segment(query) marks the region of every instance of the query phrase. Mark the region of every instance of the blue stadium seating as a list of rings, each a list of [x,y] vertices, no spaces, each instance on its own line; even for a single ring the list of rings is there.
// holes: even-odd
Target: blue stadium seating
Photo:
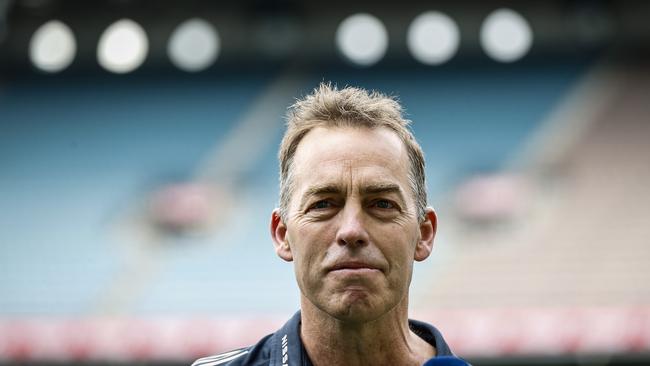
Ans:
[[[160,183],[189,178],[198,163],[229,131],[273,77],[273,72],[233,76],[172,78],[99,76],[87,79],[45,81],[42,77],[6,85],[0,100],[0,226],[0,314],[90,314],[100,311],[99,303],[124,267],[124,244],[114,225],[129,208]],[[399,95],[427,157],[430,198],[434,204],[465,172],[482,167],[497,168],[518,151],[522,143],[586,70],[586,62],[557,65],[538,65],[441,68],[375,69],[333,68],[311,73],[305,80],[303,93],[325,79],[344,85],[356,85]],[[210,237],[177,239],[183,245],[161,245],[150,253],[156,268],[140,290],[118,311],[138,314],[161,313],[272,311],[291,313],[299,304],[291,267],[274,256],[267,228],[269,214],[277,200],[277,165],[275,151],[283,129],[282,116],[271,115],[278,122],[273,144],[245,174],[245,182],[236,190],[235,205],[217,233]]]

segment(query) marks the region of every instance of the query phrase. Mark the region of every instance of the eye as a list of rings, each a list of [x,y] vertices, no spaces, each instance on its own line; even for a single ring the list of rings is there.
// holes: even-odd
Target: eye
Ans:
[[[310,206],[310,209],[318,209],[316,210],[322,209],[326,209],[332,207],[332,203],[330,201],[326,200],[322,200],[316,202]]]
[[[392,202],[388,200],[382,199],[381,199],[374,202],[374,206],[381,209],[392,209],[396,208],[396,205]]]

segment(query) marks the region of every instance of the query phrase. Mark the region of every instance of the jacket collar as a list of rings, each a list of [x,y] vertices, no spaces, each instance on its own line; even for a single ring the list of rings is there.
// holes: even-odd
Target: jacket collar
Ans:
[[[305,351],[300,336],[301,316],[301,312],[297,311],[284,326],[280,329],[272,336],[271,345],[271,366],[313,366]],[[413,320],[409,320],[409,327],[413,332],[436,348],[436,356],[452,356],[453,354],[444,339],[441,333],[432,325],[419,321]]]
[[[300,337],[301,312],[297,311],[286,324],[273,335],[271,342],[271,366],[311,366],[311,363],[306,355]]]

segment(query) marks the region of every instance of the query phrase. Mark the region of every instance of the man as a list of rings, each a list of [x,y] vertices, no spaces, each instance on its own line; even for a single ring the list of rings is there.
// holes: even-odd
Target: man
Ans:
[[[427,207],[423,152],[408,128],[409,121],[403,119],[400,105],[394,100],[381,94],[349,87],[340,90],[328,84],[321,84],[312,94],[294,104],[289,110],[287,128],[280,149],[280,205],[272,214],[270,228],[277,255],[285,261],[293,262],[297,282],[301,292],[301,310],[276,333],[267,336],[253,346],[197,360],[194,366],[237,365],[421,365],[432,357],[453,355],[441,335],[432,325],[408,319],[408,297],[414,261],[423,261],[430,255],[438,221],[434,209]]]

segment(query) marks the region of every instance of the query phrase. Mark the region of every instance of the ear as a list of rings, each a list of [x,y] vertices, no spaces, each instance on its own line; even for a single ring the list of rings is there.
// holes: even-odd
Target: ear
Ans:
[[[414,258],[417,261],[424,261],[431,253],[435,236],[437,229],[437,217],[435,212],[432,207],[427,207],[425,211],[425,216],[423,221],[419,224],[420,238],[416,246]]]
[[[271,235],[273,240],[276,253],[279,257],[288,262],[293,261],[293,256],[288,242],[286,236],[287,232],[287,228],[281,218],[278,207],[273,210],[271,218],[270,227]]]

